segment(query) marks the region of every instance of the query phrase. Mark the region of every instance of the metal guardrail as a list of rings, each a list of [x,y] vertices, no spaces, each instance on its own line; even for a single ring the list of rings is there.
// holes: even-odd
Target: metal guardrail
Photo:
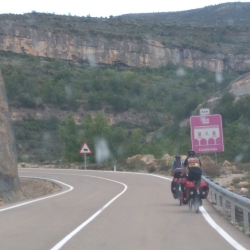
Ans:
[[[232,191],[228,190],[224,187],[216,183],[207,176],[205,174],[202,176],[202,180],[207,182],[209,185],[209,194],[212,200],[216,205],[221,207],[221,211],[224,215],[227,214],[227,211],[230,211],[230,219],[232,223],[236,223],[236,212],[240,210],[242,213],[241,219],[243,224],[245,234],[249,234],[250,232],[250,199],[237,194]]]

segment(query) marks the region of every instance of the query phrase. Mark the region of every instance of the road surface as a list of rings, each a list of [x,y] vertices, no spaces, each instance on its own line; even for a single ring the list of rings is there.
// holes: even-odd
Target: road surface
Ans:
[[[201,250],[250,249],[250,239],[234,227],[217,213],[213,207],[205,200],[199,214],[191,213],[187,206],[179,206],[178,200],[174,200],[170,191],[170,178],[148,174],[77,170],[43,169],[19,169],[19,177],[25,176],[51,179],[58,182],[63,188],[61,192],[56,194],[29,201],[3,206],[0,210],[0,232],[1,238],[0,249],[7,250],[38,250],[55,249],[82,250],[163,250],[170,249]]]

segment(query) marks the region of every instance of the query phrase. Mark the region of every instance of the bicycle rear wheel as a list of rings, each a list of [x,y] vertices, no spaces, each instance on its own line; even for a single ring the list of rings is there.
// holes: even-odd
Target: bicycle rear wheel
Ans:
[[[191,198],[188,203],[189,205],[189,210],[192,211],[193,203],[193,198]]]
[[[183,202],[183,194],[180,190],[180,197],[179,198],[180,202],[180,206],[182,206]]]
[[[198,213],[199,211],[200,202],[198,197],[196,197],[194,203],[195,212]]]

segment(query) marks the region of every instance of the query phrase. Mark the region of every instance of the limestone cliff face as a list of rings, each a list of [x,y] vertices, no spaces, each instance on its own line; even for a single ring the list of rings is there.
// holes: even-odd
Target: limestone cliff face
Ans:
[[[14,189],[18,189],[20,187],[20,183],[17,171],[17,161],[16,146],[14,138],[14,133],[11,125],[10,118],[10,114],[7,100],[5,92],[5,88],[3,80],[0,71],[0,191],[6,191]]]
[[[100,64],[119,65],[142,68],[145,67],[158,67],[165,64],[170,61],[176,64],[183,64],[189,67],[194,68],[204,67],[212,71],[216,71],[220,72],[225,69],[229,69],[235,71],[250,71],[250,55],[206,54],[196,50],[184,49],[173,49],[167,48],[157,41],[151,40],[144,40],[143,42],[135,41],[130,41],[108,40],[104,38],[96,37],[89,37],[81,38],[70,34],[62,33],[53,33],[49,30],[34,29],[27,27],[11,26],[4,23],[0,23],[0,50],[28,54],[36,56],[68,60],[84,63],[90,63],[91,65]]]

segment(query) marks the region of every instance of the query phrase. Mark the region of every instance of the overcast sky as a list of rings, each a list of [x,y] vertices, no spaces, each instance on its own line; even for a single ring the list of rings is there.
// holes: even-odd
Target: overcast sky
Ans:
[[[108,17],[111,15],[115,16],[124,14],[133,13],[167,12],[187,10],[205,7],[206,6],[229,2],[236,2],[238,1],[208,0],[155,0],[151,1],[147,0],[127,0],[123,1],[115,0],[41,0],[6,0],[1,3],[0,12],[1,14],[6,13],[21,14],[30,12],[34,11],[39,12],[61,14],[68,14],[80,16],[85,16],[89,15],[93,17]],[[248,1],[239,1],[242,2],[250,2]]]

